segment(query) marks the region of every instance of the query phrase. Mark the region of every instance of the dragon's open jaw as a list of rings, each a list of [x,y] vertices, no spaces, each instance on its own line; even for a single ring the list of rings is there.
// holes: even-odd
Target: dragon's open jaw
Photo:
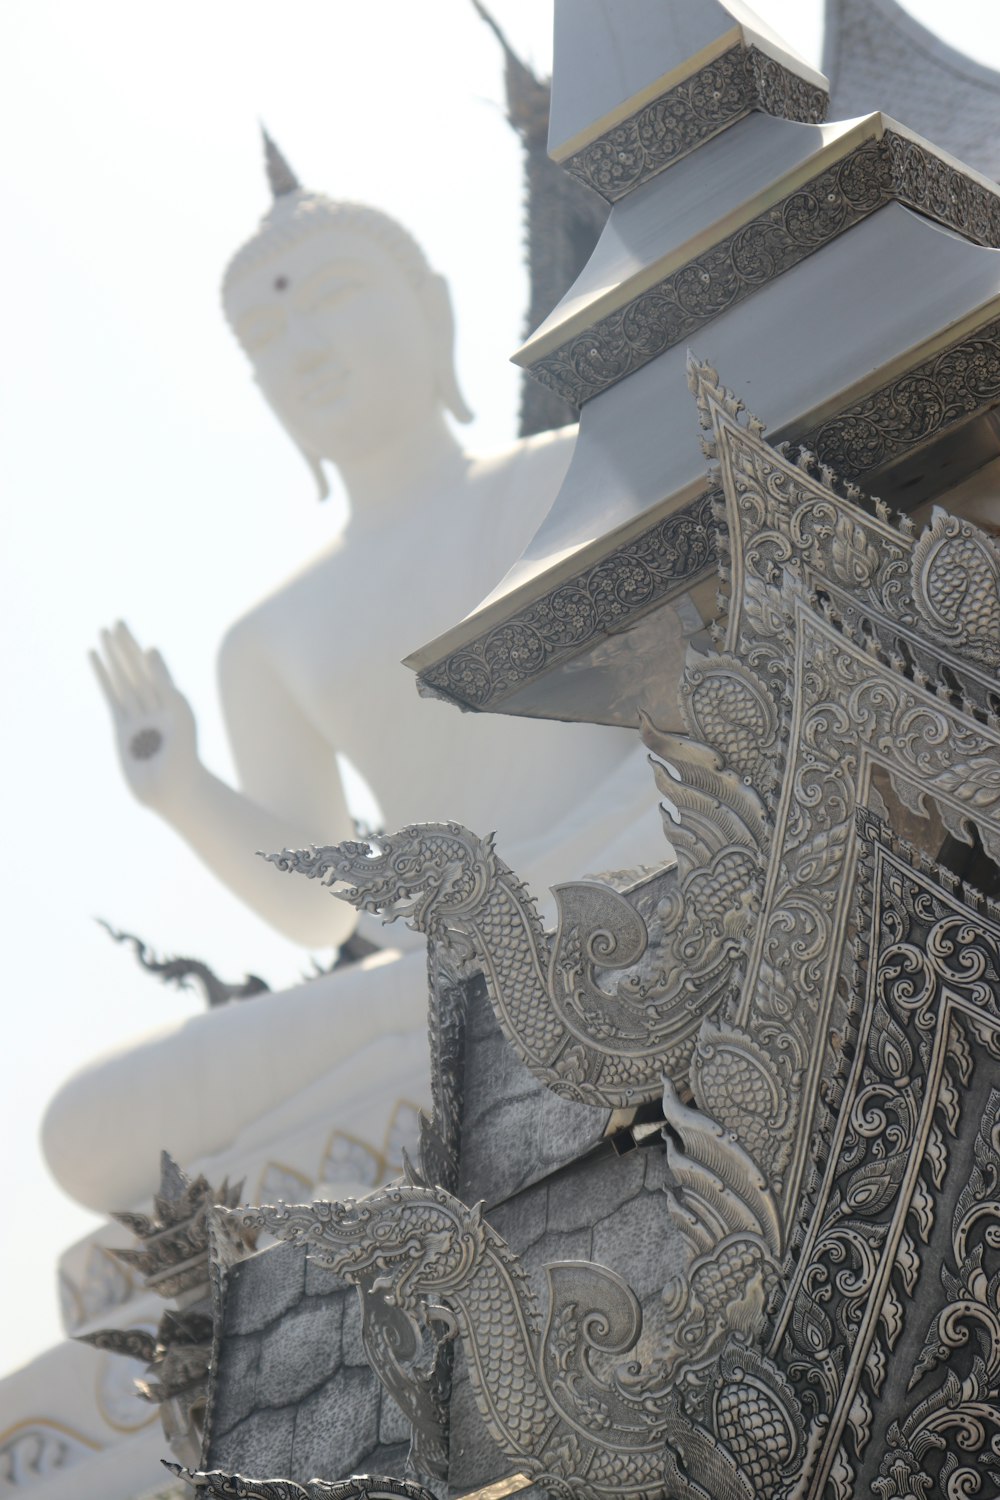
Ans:
[[[381,917],[386,924],[402,919],[417,930],[425,930],[425,922],[432,904],[441,903],[461,881],[463,872],[460,859],[450,860],[443,865],[416,854],[409,856],[391,839],[380,843],[350,841],[334,846],[313,846],[307,850],[285,850],[261,855],[283,871],[321,880],[333,895],[359,909]]]
[[[426,1292],[436,1292],[436,1278],[432,1269],[437,1255],[447,1256],[450,1243],[447,1234],[400,1232],[396,1217],[373,1210],[372,1199],[347,1199],[340,1203],[319,1202],[308,1205],[268,1205],[218,1211],[220,1216],[244,1229],[251,1227],[264,1230],[312,1252],[318,1260],[340,1274],[349,1272],[351,1279],[361,1279],[389,1305],[410,1312],[424,1301]],[[418,1276],[423,1286],[419,1292],[411,1284]]]

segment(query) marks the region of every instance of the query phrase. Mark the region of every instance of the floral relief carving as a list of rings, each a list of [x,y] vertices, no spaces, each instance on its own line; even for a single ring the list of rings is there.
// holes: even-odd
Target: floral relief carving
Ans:
[[[937,509],[931,527],[919,538],[913,553],[913,593],[926,618],[936,626],[940,638],[950,646],[956,646],[982,665],[995,669],[1000,665],[1000,549],[990,537],[960,518]]]
[[[935,1262],[942,1195],[969,1146],[963,1099],[979,1086],[978,1058],[1000,1059],[1000,933],[993,910],[954,880],[907,857],[865,808],[877,771],[915,814],[934,810],[948,831],[1000,856],[1000,755],[994,663],[1000,658],[1000,571],[995,544],[973,528],[939,515],[921,537],[806,451],[777,452],[707,366],[690,366],[717,494],[727,611],[713,656],[689,655],[681,695],[691,740],[643,724],[659,787],[681,821],[671,832],[683,861],[677,891],[662,901],[652,949],[695,983],[716,942],[726,951],[725,996],[702,1013],[691,1051],[669,1053],[675,1081],[692,1089],[694,1108],[665,1087],[671,1218],[689,1253],[683,1273],[665,1289],[657,1357],[627,1384],[704,1430],[760,1496],[848,1497],[880,1471],[885,1498],[920,1493],[930,1431],[972,1432],[964,1407],[994,1402],[992,1351],[925,1395],[958,1315],[940,1312],[912,1375],[916,1399],[909,1416],[889,1431],[885,1394],[896,1388],[915,1296]],[[619,985],[630,945],[586,899],[551,949],[548,982],[570,985],[551,1013],[572,1043],[564,1054],[581,1070],[579,1022],[587,1010],[586,957],[619,940]],[[553,1310],[541,1357],[550,1411],[564,1400],[589,1298]],[[610,1395],[589,1390],[558,1450],[575,1475],[596,1432],[619,1425]],[[943,1288],[951,1304],[980,1297],[977,1330],[989,1327],[991,1289],[956,1242]],[[394,898],[426,900],[410,829]],[[592,1012],[590,1038],[622,1034],[622,1013]],[[320,850],[297,859],[325,876],[343,856]],[[684,1476],[662,1472],[663,1494],[683,1493]],[[725,894],[744,889],[743,909]],[[852,933],[862,965],[853,970]],[[656,971],[646,959],[640,985]]]
[[[420,677],[429,687],[471,707],[489,707],[550,668],[571,657],[656,604],[676,596],[702,578],[715,563],[713,509],[723,498],[714,490],[678,514],[695,519],[693,531],[686,520],[675,530],[697,542],[690,551],[685,543],[676,553],[668,541],[662,582],[651,597],[610,596],[594,582],[614,575],[619,552],[572,578],[509,622],[540,636],[539,645],[522,660],[505,651],[503,626],[447,657]],[[841,411],[800,438],[804,450],[830,472],[856,479],[911,451],[937,433],[996,402],[1000,395],[1000,321],[994,321]],[[594,600],[577,638],[560,634],[548,623],[559,617],[563,596]],[[670,529],[660,521],[623,549],[659,552]],[[884,601],[893,618],[897,638],[906,640],[906,632],[887,595]],[[839,604],[849,617],[854,607],[849,589],[842,587]],[[887,547],[894,528],[888,527],[877,545]],[[935,659],[925,656],[923,671],[933,673]],[[909,522],[901,516],[896,524],[903,535]],[[850,581],[840,573],[841,586]]]
[[[863,219],[892,201],[907,204],[979,244],[1000,245],[1000,194],[915,141],[889,130],[861,143],[841,159],[708,250],[531,365],[534,377],[578,407],[654,358]],[[636,156],[635,146],[609,147],[610,158]]]
[[[885,159],[881,142],[868,141],[847,158],[828,169],[697,257],[530,365],[533,375],[543,384],[580,406],[661,354],[795,264],[885,202]]]
[[[998,1090],[990,1091],[984,1122],[969,1149],[964,1104],[981,1065],[992,1073],[1000,1056],[1000,915],[980,900],[971,907],[952,877],[914,861],[878,821],[861,812],[857,820],[865,854],[859,883],[855,1052],[830,1105],[832,1127],[827,1168],[816,1192],[798,1263],[772,1334],[769,1353],[793,1384],[804,1411],[822,1424],[823,1434],[807,1496],[821,1495],[828,1480],[837,1494],[855,1492],[860,1471],[877,1430],[885,1449],[873,1488],[884,1498],[923,1494],[934,1482],[913,1458],[935,1450],[934,1469],[940,1468],[948,1429],[957,1452],[976,1427],[989,1464],[989,1424],[1000,1417],[1000,1344],[991,1343],[997,1329],[996,1282],[981,1266],[985,1247],[998,1241],[989,1226],[996,1218]],[[962,1149],[973,1157],[972,1172],[953,1210],[952,1265],[937,1270],[938,1207]],[[917,1360],[897,1370],[901,1336],[913,1317],[916,1297],[924,1308],[938,1295],[927,1278],[937,1279],[948,1300],[933,1317]],[[929,1397],[926,1378],[948,1354],[974,1336],[980,1340],[964,1383],[951,1372]],[[920,1393],[904,1421],[894,1422],[901,1385]]]
[[[926,1387],[923,1376],[937,1371],[937,1387],[916,1401],[906,1416],[889,1427],[888,1445],[872,1487],[881,1500],[913,1495],[925,1497],[946,1486],[948,1493],[974,1495],[986,1480],[1000,1485],[1000,1458],[997,1454],[1000,1420],[1000,1202],[1000,1090],[991,1091],[974,1149],[974,1164],[953,1213],[951,1259],[940,1268],[940,1279],[949,1302],[934,1316],[910,1383],[910,1389]],[[962,1373],[954,1367],[956,1358],[967,1351]]]
[[[573,656],[612,629],[684,591],[712,570],[715,560],[711,498],[702,496],[687,508],[669,516],[593,568],[559,586],[542,599],[420,675],[423,685],[468,707],[482,709],[565,658]]]
[[[818,123],[825,118],[829,100],[826,92],[801,78],[755,48],[737,45],[567,159],[564,168],[610,202],[614,202],[755,108],[790,119]]]
[[[949,425],[995,402],[1000,393],[1000,324],[996,320],[977,331],[971,338],[963,339],[844,410],[804,436],[803,443],[843,474],[859,476],[878,468],[921,443]]]
[[[773,847],[739,1001],[725,1018],[772,1056],[773,1081],[792,1102],[784,1123],[762,1147],[761,1166],[782,1176],[782,1196],[793,1203],[806,1173],[825,1038],[843,1019],[836,989],[857,858],[854,812],[866,799],[875,767],[883,768],[906,802],[920,812],[931,798],[949,832],[968,841],[975,826],[988,853],[1000,850],[1000,737],[987,708],[995,686],[980,664],[1000,643],[1000,584],[993,543],[973,528],[947,526],[942,518],[918,541],[876,501],[872,515],[858,507],[859,492],[838,493],[832,473],[802,451],[794,458],[767,446],[761,426],[723,389],[711,369],[691,361],[691,377],[717,479],[726,497],[722,576],[730,591],[721,660],[737,659],[774,703],[790,709],[771,758],[782,763],[781,795],[773,800]],[[699,1095],[702,1105],[738,1134],[745,1119],[741,1087],[732,1076],[730,1100],[717,1069],[712,1100]],[[976,597],[954,581],[967,575],[970,546],[979,560]],[[760,720],[756,710],[747,714],[748,729]],[[946,681],[962,693],[935,691]]]

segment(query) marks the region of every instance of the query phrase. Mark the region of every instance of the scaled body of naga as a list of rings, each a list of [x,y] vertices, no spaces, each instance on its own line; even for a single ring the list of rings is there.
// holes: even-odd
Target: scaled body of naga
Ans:
[[[492,837],[481,838],[457,824],[416,824],[370,844],[357,842],[268,856],[280,869],[318,878],[351,905],[390,921],[403,917],[456,958],[481,968],[498,1022],[525,1065],[556,1093],[585,1103],[613,1107],[634,1105],[658,1097],[665,1073],[683,1088],[700,1025],[719,1008],[732,986],[736,959],[750,924],[752,901],[766,843],[766,821],[760,799],[705,746],[646,727],[656,747],[681,771],[681,780],[664,764],[653,762],[657,783],[680,811],[679,824],[670,813],[669,834],[677,853],[677,874],[657,910],[654,935],[633,903],[608,885],[588,880],[554,887],[559,919],[554,937],[544,932],[533,897],[494,849]]]
[[[642,1329],[642,1308],[629,1286],[609,1268],[577,1260],[546,1265],[547,1307],[541,1316],[521,1261],[476,1208],[469,1209],[442,1189],[402,1183],[355,1202],[222,1210],[222,1215],[244,1229],[252,1226],[307,1248],[312,1258],[355,1284],[365,1282],[420,1324],[438,1324],[446,1336],[460,1334],[476,1404],[493,1438],[515,1467],[553,1494],[578,1500],[705,1500],[753,1500],[755,1485],[737,1466],[722,1437],[685,1415],[677,1395],[680,1362],[702,1360],[709,1383],[708,1356],[718,1356],[729,1334],[739,1329],[747,1360],[763,1296],[757,1282],[771,1274],[778,1245],[765,1221],[774,1214],[758,1184],[745,1177],[740,1201],[714,1171],[700,1175],[712,1203],[710,1241],[725,1227],[724,1246],[741,1249],[729,1270],[724,1256],[697,1254],[701,1231],[688,1239],[688,1288],[698,1281],[698,1262],[713,1261],[696,1314],[701,1331],[690,1337],[692,1308],[686,1311],[686,1328],[643,1364],[634,1354]],[[699,1194],[687,1192],[699,1175],[697,1162],[679,1153],[684,1165],[682,1203],[667,1195],[668,1220],[676,1212],[681,1241],[699,1221]],[[672,1096],[667,1103],[685,1133],[704,1134],[700,1119]],[[709,1125],[705,1145],[729,1169],[719,1151],[719,1130]],[[782,1455],[793,1453],[799,1438],[790,1434]],[[723,1145],[723,1152],[743,1157],[737,1146]],[[758,1254],[756,1279],[746,1270]]]

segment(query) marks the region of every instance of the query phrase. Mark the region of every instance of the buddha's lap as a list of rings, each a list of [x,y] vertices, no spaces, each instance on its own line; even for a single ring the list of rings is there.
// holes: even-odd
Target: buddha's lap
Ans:
[[[65,1083],[51,1103],[43,1126],[43,1146],[51,1170],[70,1196],[101,1212],[128,1207],[147,1198],[155,1186],[160,1149],[166,1148],[183,1164],[225,1153],[234,1143],[280,1136],[322,1107],[331,1115],[351,1109],[348,1093],[357,1096],[384,1091],[388,1105],[398,1096],[402,1079],[409,1080],[408,1095],[420,1104],[426,1091],[426,957],[421,950],[401,955],[386,952],[287,990],[216,1009],[176,1023],[86,1066]],[[324,1091],[323,1079],[335,1071],[339,1087]],[[414,1076],[414,1058],[424,1058],[423,1077]]]

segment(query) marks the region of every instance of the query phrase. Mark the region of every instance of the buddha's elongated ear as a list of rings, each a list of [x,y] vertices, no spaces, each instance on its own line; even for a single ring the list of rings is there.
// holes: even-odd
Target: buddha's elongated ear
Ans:
[[[319,500],[328,499],[330,492],[329,481],[323,467],[321,456],[304,447],[298,438],[288,425],[279,409],[271,399],[261,384],[255,373],[253,378],[261,395],[295,447],[299,452],[309,469],[317,486]]]
[[[430,275],[421,290],[427,320],[436,386],[443,405],[460,423],[469,423],[473,418],[473,413],[466,403],[459,387],[454,358],[455,326],[449,287],[444,278],[435,273]]]
[[[295,438],[292,439],[309,468],[317,485],[318,494],[317,498],[322,501],[328,498],[330,493],[330,487],[328,479],[319,457],[308,452]]]

